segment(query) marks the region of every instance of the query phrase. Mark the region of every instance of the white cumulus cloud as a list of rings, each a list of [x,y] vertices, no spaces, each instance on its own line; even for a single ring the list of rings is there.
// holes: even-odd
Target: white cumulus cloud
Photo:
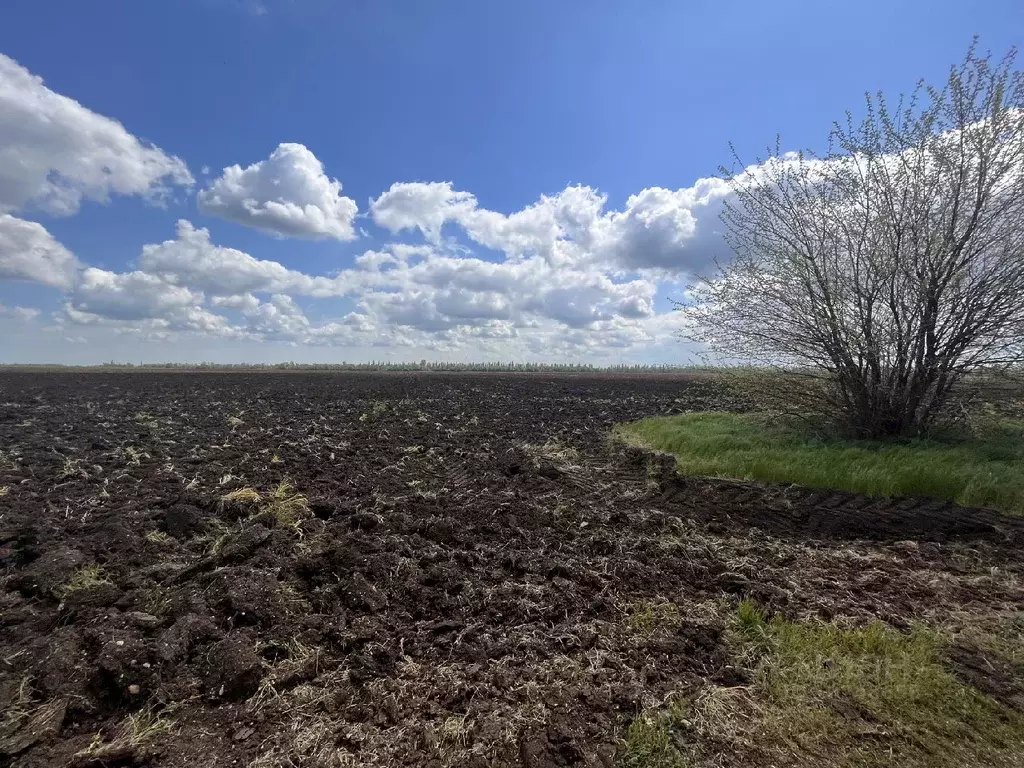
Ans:
[[[0,279],[32,281],[64,289],[70,288],[74,282],[79,265],[74,255],[60,243],[40,224],[20,219],[8,214],[0,214]]]
[[[117,273],[95,268],[87,268],[83,273],[71,296],[70,307],[75,312],[116,320],[137,320],[160,318],[198,306],[203,298],[202,294],[181,286],[171,284],[154,275],[139,271],[124,273]]]
[[[395,233],[405,230],[418,229],[432,242],[439,242],[443,225],[449,221],[461,221],[478,207],[476,199],[471,193],[455,191],[451,182],[399,182],[370,203],[370,213],[375,223]]]
[[[194,181],[183,161],[139,140],[115,120],[93,112],[72,99],[50,90],[41,79],[7,56],[0,54],[0,212],[35,206],[57,215],[67,215],[77,211],[83,199],[106,201],[112,194],[139,195],[153,199],[164,197],[173,185],[189,186]]]
[[[623,211],[614,211],[601,218],[594,227],[592,248],[599,260],[629,269],[656,269],[672,272],[689,272],[705,269],[716,257],[725,258],[730,254],[722,235],[720,216],[731,193],[729,183],[721,179],[710,178],[700,180],[691,187],[674,190],[657,187],[649,188],[629,197]]]
[[[41,316],[41,311],[36,308],[17,306],[10,307],[0,303],[0,317],[4,317],[11,318],[17,322],[22,323],[28,323],[36,321]]]
[[[256,310],[260,305],[259,299],[250,293],[228,296],[214,296],[211,300],[211,304],[216,307],[228,309],[236,309],[245,312],[250,312]]]
[[[141,271],[159,276],[169,282],[198,290],[211,295],[232,296],[254,292],[272,292],[324,296],[339,295],[346,290],[344,279],[334,279],[323,276],[312,276],[287,268],[275,261],[257,259],[240,250],[214,245],[207,229],[194,227],[188,220],[178,220],[176,239],[143,246],[138,266]]]
[[[556,264],[590,263],[625,271],[649,269],[675,273],[690,272],[704,268],[725,251],[718,218],[730,193],[729,183],[721,178],[699,179],[693,186],[675,190],[651,187],[629,197],[623,210],[604,211],[608,198],[589,186],[570,186],[553,195],[543,195],[533,204],[508,214],[480,207],[474,194],[454,189],[450,182],[398,182],[369,205],[374,222],[394,233],[418,229],[429,242],[439,243],[443,225],[450,222],[461,227],[471,241],[518,259],[535,253]]]
[[[298,342],[304,340],[310,330],[311,324],[301,309],[290,296],[275,293],[268,302],[260,302],[254,307],[243,309],[246,331],[254,336],[265,340]]]
[[[527,328],[538,323],[553,322],[576,328],[581,328],[618,317],[639,319],[652,315],[655,283],[644,278],[619,282],[589,266],[551,264],[540,256],[495,262],[474,257],[428,254],[413,264],[383,262],[375,258],[364,262],[359,301],[384,324],[405,326],[427,331],[439,331],[506,320],[515,327]],[[374,272],[373,265],[383,265],[389,268]]]
[[[319,159],[302,144],[281,143],[268,158],[243,168],[239,165],[230,166],[198,195],[198,205],[203,212],[281,236],[350,240],[357,237],[352,224],[359,209],[353,200],[341,194],[342,187],[340,182],[327,176]]]

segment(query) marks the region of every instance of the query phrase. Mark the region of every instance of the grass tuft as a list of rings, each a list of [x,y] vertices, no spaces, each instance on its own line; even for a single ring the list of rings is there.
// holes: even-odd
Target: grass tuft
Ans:
[[[764,613],[753,600],[746,598],[739,605],[737,609],[737,620],[741,631],[746,638],[759,640],[765,637],[767,621]]]
[[[222,507],[228,504],[241,504],[253,507],[253,515],[268,513],[274,517],[280,526],[298,529],[301,523],[310,516],[309,499],[303,494],[296,492],[294,485],[289,480],[284,480],[268,492],[263,494],[250,487],[233,490],[221,496],[220,501]]]
[[[687,768],[694,765],[677,747],[673,738],[673,728],[676,724],[672,713],[645,712],[637,716],[630,725],[624,738],[619,746],[616,763],[621,768]]]
[[[387,410],[388,406],[386,402],[379,400],[372,400],[370,406],[370,410],[365,412],[361,413],[358,419],[361,422],[366,422],[379,416]]]
[[[294,486],[286,480],[278,484],[270,493],[261,509],[272,514],[280,525],[288,527],[297,527],[309,514],[309,504],[306,496],[295,491]]]
[[[119,727],[113,741],[105,741],[102,735],[97,734],[87,748],[77,753],[75,757],[87,759],[93,764],[122,764],[138,755],[134,754],[155,738],[173,730],[174,724],[171,720],[147,708],[128,716]]]
[[[246,488],[237,489],[224,494],[219,498],[222,505],[230,503],[237,503],[258,505],[262,501],[262,497],[255,489],[246,487]]]
[[[633,631],[643,634],[650,634],[659,629],[670,630],[676,628],[681,624],[684,617],[680,607],[676,604],[671,602],[650,600],[639,600],[626,605],[627,614],[626,623]]]
[[[113,582],[108,576],[106,570],[100,564],[90,564],[75,571],[67,582],[61,587],[60,591],[62,595],[66,595],[77,590],[89,588],[103,584],[112,584]]]
[[[650,418],[616,427],[614,435],[627,442],[676,454],[680,470],[686,474],[796,484],[820,488],[834,488],[875,496],[920,496],[952,501],[967,506],[990,507],[1024,515],[1024,473],[1020,469],[1024,456],[1024,425],[1008,422],[981,435],[945,440],[921,439],[886,442],[823,439],[801,431],[795,426],[756,415],[709,412]]]

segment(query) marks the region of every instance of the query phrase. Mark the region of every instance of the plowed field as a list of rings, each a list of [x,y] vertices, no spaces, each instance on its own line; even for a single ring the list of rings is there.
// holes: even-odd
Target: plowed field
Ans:
[[[612,424],[648,415],[739,406],[711,379],[674,376],[580,375],[242,373],[1,373],[0,380],[0,765],[33,766],[602,766],[614,764],[616,743],[636,713],[673,692],[745,682],[729,653],[725,617],[743,595],[791,618],[821,617],[856,623],[878,618],[896,626],[999,613],[1024,601],[1024,526],[1014,518],[942,504],[677,477],[671,461],[609,443]],[[961,666],[979,687],[1020,695],[967,657]]]

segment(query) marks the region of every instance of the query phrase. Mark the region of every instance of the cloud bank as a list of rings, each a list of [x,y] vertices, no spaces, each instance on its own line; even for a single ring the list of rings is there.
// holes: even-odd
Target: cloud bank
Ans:
[[[297,269],[274,259],[259,258],[223,242],[186,212],[165,239],[142,244],[128,267],[113,271],[84,263],[52,236],[38,216],[72,216],[88,201],[104,204],[119,196],[136,196],[151,204],[190,209],[194,180],[184,161],[132,135],[123,125],[47,88],[39,77],[0,55],[0,280],[34,282],[59,292],[58,309],[49,317],[51,330],[77,339],[103,333],[188,344],[194,338],[383,350],[393,353],[471,358],[610,359],[669,340],[678,323],[673,315],[656,309],[666,290],[725,255],[718,217],[730,193],[726,180],[709,178],[677,190],[653,187],[637,191],[616,207],[594,186],[574,185],[542,194],[520,210],[497,211],[448,181],[400,181],[369,200],[365,215],[310,149],[299,143],[280,143],[264,160],[228,166],[205,182],[193,201],[197,212],[269,234],[272,240],[373,241],[346,258],[346,268]],[[0,312],[0,321],[44,322],[37,308],[17,307]]]

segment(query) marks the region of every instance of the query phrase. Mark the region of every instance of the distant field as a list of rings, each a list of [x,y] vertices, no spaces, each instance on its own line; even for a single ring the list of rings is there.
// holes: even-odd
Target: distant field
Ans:
[[[89,365],[69,365],[49,363],[0,363],[0,371],[73,372],[97,371],[120,372],[146,371],[153,372],[260,372],[264,371],[327,372],[450,372],[455,373],[478,372],[511,373],[577,373],[674,374],[683,373],[704,374],[721,372],[720,368],[697,365],[624,365],[596,366],[589,364],[523,363],[426,362],[417,363],[366,362],[362,363],[279,363],[275,364],[178,363],[148,363],[138,364],[113,362]]]

